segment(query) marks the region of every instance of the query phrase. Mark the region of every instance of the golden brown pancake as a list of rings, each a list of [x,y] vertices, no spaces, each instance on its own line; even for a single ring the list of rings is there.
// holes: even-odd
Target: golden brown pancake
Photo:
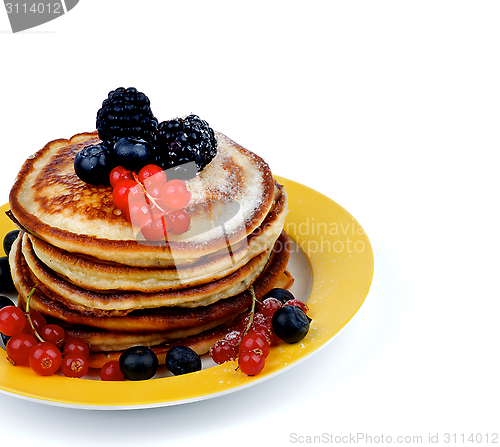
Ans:
[[[98,259],[62,250],[32,235],[30,240],[37,258],[50,268],[74,284],[87,289],[100,291],[113,290],[121,290],[151,292],[156,292],[191,287],[217,280],[235,272],[246,264],[254,257],[272,248],[282,229],[287,211],[287,197],[284,189],[277,188],[278,194],[276,202],[262,224],[247,239],[240,247],[232,247],[231,251],[226,250],[203,258],[188,266],[178,266],[174,268],[132,267],[121,264],[101,261]]]
[[[29,239],[25,233],[22,239],[21,248],[24,259],[36,281],[51,290],[51,292],[59,296],[66,306],[77,311],[84,312],[92,311],[95,315],[125,315],[133,310],[172,306],[187,307],[205,306],[234,295],[246,289],[249,284],[253,283],[265,268],[272,250],[271,249],[256,256],[239,269],[227,276],[211,282],[187,288],[154,293],[117,291],[104,293],[97,291],[84,289],[69,282],[49,269],[37,259],[31,247]]]
[[[138,267],[149,267],[185,265],[226,248],[243,240],[260,226],[273,206],[275,194],[275,184],[268,165],[259,157],[221,134],[217,133],[218,149],[216,157],[194,178],[186,182],[192,197],[187,209],[191,217],[191,227],[185,234],[170,237],[164,244],[150,244],[141,242],[132,226],[121,211],[116,208],[112,200],[111,187],[90,185],[80,180],[73,169],[74,156],[85,146],[99,142],[96,132],[76,135],[69,140],[54,140],[25,162],[10,193],[9,201],[13,216],[26,231],[55,246],[67,251],[91,256],[95,258]]]
[[[30,301],[30,308],[70,325],[86,326],[131,334],[144,333],[153,333],[158,339],[158,332],[197,328],[215,322],[222,324],[227,318],[234,317],[250,306],[252,298],[248,288],[234,296],[223,299],[207,306],[200,306],[191,308],[179,307],[158,307],[139,310],[118,316],[114,314],[108,315],[89,307],[84,310],[71,308],[65,298],[55,293],[34,275],[26,262],[21,249],[20,237],[14,242],[11,254],[12,276],[16,287],[19,293],[19,303],[23,308],[28,295],[33,288],[37,289]],[[252,284],[257,298],[261,297],[275,285],[285,270],[290,253],[283,247],[288,247],[286,236],[283,232],[271,255],[264,270]],[[147,299],[147,294],[142,298]]]

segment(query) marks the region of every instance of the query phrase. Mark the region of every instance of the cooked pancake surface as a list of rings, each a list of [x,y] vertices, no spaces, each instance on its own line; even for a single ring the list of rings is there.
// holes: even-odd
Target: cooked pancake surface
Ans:
[[[96,132],[76,135],[69,140],[57,140],[50,143],[24,163],[9,198],[12,213],[23,228],[51,244],[65,250],[133,266],[157,266],[172,265],[172,261],[181,263],[213,253],[243,239],[260,225],[273,205],[275,188],[270,169],[264,161],[221,134],[217,134],[218,144],[218,153],[208,166],[194,178],[186,182],[192,196],[188,209],[191,217],[191,229],[182,235],[171,237],[166,244],[150,244],[139,241],[136,233],[121,211],[116,208],[112,201],[111,187],[90,185],[81,181],[74,172],[73,161],[76,153],[85,146],[99,142]]]
[[[134,310],[150,308],[179,306],[188,307],[205,306],[243,291],[260,275],[266,266],[271,253],[271,249],[256,256],[239,269],[227,276],[204,284],[187,288],[154,293],[134,292],[116,292],[104,293],[97,291],[89,290],[76,286],[53,272],[37,259],[32,249],[28,235],[24,234],[21,245],[23,259],[38,282],[44,285],[63,299],[68,307],[84,312],[93,312],[99,314],[105,314],[124,315]]]
[[[33,288],[37,288],[30,301],[30,309],[37,310],[48,316],[72,325],[92,327],[128,334],[139,333],[152,333],[185,329],[190,331],[190,336],[197,327],[204,327],[217,321],[219,325],[250,307],[252,297],[247,287],[239,293],[206,306],[200,306],[192,308],[172,307],[160,307],[143,309],[119,316],[102,314],[91,307],[85,310],[71,308],[65,298],[59,295],[37,278],[31,270],[23,255],[21,238],[17,238],[13,246],[10,256],[13,280],[19,293],[19,303],[24,307],[29,293]],[[286,242],[286,235],[283,233],[265,268],[252,283],[258,300],[275,285],[285,271],[289,255]],[[148,294],[144,294],[144,299],[148,299]]]
[[[232,246],[231,251],[227,248],[185,266],[180,265],[175,268],[134,267],[102,261],[62,250],[32,235],[29,238],[36,256],[40,261],[75,285],[91,290],[100,291],[115,290],[141,291],[150,293],[184,288],[202,284],[217,280],[233,273],[245,265],[254,257],[271,248],[280,234],[282,230],[287,210],[287,196],[283,187],[273,208],[264,221],[262,225],[239,244]]]

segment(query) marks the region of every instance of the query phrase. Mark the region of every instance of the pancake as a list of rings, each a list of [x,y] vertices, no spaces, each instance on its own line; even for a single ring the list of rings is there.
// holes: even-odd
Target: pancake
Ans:
[[[173,346],[180,345],[187,346],[194,350],[198,355],[206,354],[217,340],[223,339],[226,334],[234,330],[238,329],[238,323],[248,312],[243,312],[234,319],[229,322],[208,330],[204,331],[199,334],[189,336],[150,347],[158,357],[160,364],[164,364],[166,354]],[[111,360],[118,360],[122,352],[121,350],[109,350],[107,351],[91,351],[89,358],[89,366],[92,368],[100,368],[107,362]],[[286,288],[290,288],[293,283],[293,278],[286,270],[280,277],[273,287]],[[75,337],[91,339],[92,335],[89,331],[83,328],[66,328],[66,333]]]
[[[150,292],[158,292],[195,286],[220,279],[235,272],[251,261],[256,256],[271,249],[282,230],[287,210],[287,197],[284,188],[277,187],[279,194],[275,204],[261,225],[255,231],[250,234],[244,244],[239,247],[232,247],[233,251],[223,250],[188,266],[173,268],[158,268],[132,267],[121,264],[106,262],[62,250],[32,235],[30,239],[36,257],[51,269],[75,285],[94,291],[120,290]],[[186,301],[192,306],[195,300]]]
[[[22,230],[12,247],[9,258],[13,280],[19,294],[18,305],[25,310],[28,295],[34,290],[29,309],[41,312],[49,322],[61,325],[67,333],[87,341],[91,350],[90,367],[99,367],[110,359],[117,359],[123,350],[136,345],[150,346],[157,354],[161,364],[169,347],[178,344],[188,345],[201,355],[233,328],[251,306],[254,296],[259,300],[274,287],[289,287],[294,280],[286,270],[290,253],[288,239],[283,229],[287,208],[287,195],[284,187],[275,181],[267,164],[261,158],[217,132],[218,153],[205,168],[185,184],[192,197],[186,208],[191,220],[189,231],[179,235],[168,234],[165,241],[147,242],[139,231],[113,203],[111,186],[96,186],[80,181],[74,170],[74,157],[83,147],[100,142],[97,132],[74,135],[70,140],[54,140],[25,162],[10,193],[10,216]]]
[[[231,245],[242,241],[260,226],[273,206],[275,194],[275,183],[268,165],[259,157],[217,132],[218,149],[217,156],[194,178],[185,182],[192,195],[187,209],[191,218],[191,227],[186,233],[172,237],[160,244],[146,243],[140,239],[122,212],[113,204],[110,186],[96,186],[85,183],[78,178],[73,167],[73,161],[77,152],[86,146],[100,141],[95,132],[75,135],[69,140],[54,140],[25,162],[10,193],[9,199],[12,215],[23,229],[54,246],[66,251],[78,253],[99,259],[137,267],[167,267],[175,265],[185,265],[224,249],[231,249]]]
[[[101,313],[90,307],[83,311],[69,307],[66,299],[55,293],[34,275],[25,259],[22,249],[21,238],[17,238],[13,245],[10,256],[13,281],[19,293],[19,305],[24,308],[27,297],[31,290],[36,287],[36,291],[30,301],[30,308],[70,325],[82,325],[102,329],[131,333],[153,333],[183,329],[191,329],[216,322],[220,324],[229,318],[234,317],[250,306],[252,298],[248,288],[252,284],[257,300],[261,297],[276,284],[286,269],[289,256],[286,234],[282,233],[266,264],[264,269],[252,283],[245,286],[244,290],[239,293],[206,306],[200,306],[192,308],[178,307],[159,307],[138,310],[118,316],[114,314],[108,315]],[[147,299],[148,293],[142,298]],[[24,241],[28,240],[23,236]]]

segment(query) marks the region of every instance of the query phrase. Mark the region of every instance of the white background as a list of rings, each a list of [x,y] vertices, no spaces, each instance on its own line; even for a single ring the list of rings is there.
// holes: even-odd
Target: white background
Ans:
[[[373,245],[376,268],[371,290],[362,308],[343,332],[314,356],[286,372],[255,387],[207,401],[166,408],[129,411],[90,411],[59,408],[0,394],[0,445],[77,446],[166,446],[181,439],[187,445],[289,445],[308,436],[364,434],[372,436],[422,436],[425,444],[432,433],[444,445],[444,433],[483,433],[500,433],[499,386],[499,234],[500,52],[500,3],[492,1],[336,1],[286,2],[82,0],[68,15],[29,31],[12,35],[6,14],[0,9],[0,126],[1,130],[0,201],[5,204],[14,177],[24,160],[48,141],[95,129],[95,114],[109,91],[119,86],[135,86],[151,98],[154,113],[162,120],[195,112],[219,130],[266,159],[275,173],[315,188],[347,209],[364,228]]]

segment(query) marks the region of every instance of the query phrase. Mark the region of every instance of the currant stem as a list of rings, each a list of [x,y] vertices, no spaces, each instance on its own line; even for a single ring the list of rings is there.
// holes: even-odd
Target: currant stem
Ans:
[[[37,331],[33,323],[30,313],[30,302],[31,298],[34,294],[36,291],[36,287],[33,287],[32,289],[27,296],[26,303],[26,315],[30,324],[30,325],[33,330],[36,337],[39,341],[43,342],[45,341],[40,335]]]
[[[167,212],[160,207],[155,200],[147,191],[143,183],[141,182],[140,181],[138,175],[134,172],[132,170],[132,174],[135,181],[136,180],[141,186],[145,195],[154,206],[160,210],[163,214],[167,214]]]
[[[249,289],[252,296],[252,306],[251,308],[249,321],[243,335],[244,336],[247,334],[251,327],[252,326],[255,312],[255,305],[258,300],[257,300],[253,286],[250,286]]]

